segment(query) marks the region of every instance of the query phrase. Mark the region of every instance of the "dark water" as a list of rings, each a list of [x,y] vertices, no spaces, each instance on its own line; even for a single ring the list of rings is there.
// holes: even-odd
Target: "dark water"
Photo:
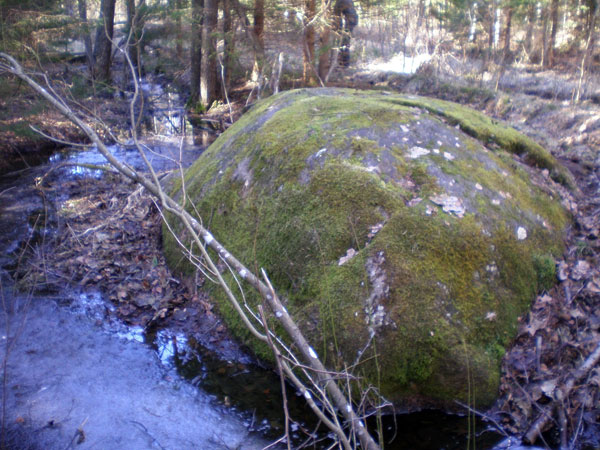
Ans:
[[[160,330],[145,335],[145,339],[153,345],[165,365],[176,368],[179,374],[205,391],[214,395],[219,401],[230,405],[244,416],[248,425],[274,439],[284,434],[284,418],[282,414],[282,397],[279,378],[273,371],[263,369],[253,364],[231,361],[224,361],[217,355],[201,347],[192,339],[171,333],[167,330]],[[437,411],[424,411],[419,413],[396,415],[387,414],[382,418],[386,449],[409,450],[425,450],[440,449],[455,450],[471,448],[492,449],[502,440],[501,436],[487,424],[473,417],[450,415]],[[307,438],[303,430],[312,432],[317,425],[302,396],[289,387],[286,392],[290,417],[298,422],[291,427],[294,444],[299,445]],[[327,448],[327,430],[319,429],[320,437],[323,441],[318,448]],[[376,422],[371,420],[370,429],[376,429]]]

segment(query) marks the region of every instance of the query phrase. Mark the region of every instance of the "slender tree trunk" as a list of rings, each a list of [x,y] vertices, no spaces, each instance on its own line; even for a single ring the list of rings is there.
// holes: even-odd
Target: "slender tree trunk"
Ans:
[[[541,51],[542,51],[540,63],[541,67],[546,67],[548,58],[548,16],[549,16],[547,7],[545,5],[542,10],[542,21],[541,44]]]
[[[510,6],[508,6],[505,11],[506,17],[506,22],[504,32],[504,38],[503,59],[504,64],[509,61],[510,57],[511,28],[513,12],[513,8]]]
[[[91,37],[87,19],[87,4],[86,0],[78,0],[78,9],[79,17],[82,23],[83,28],[82,33],[82,38],[84,43],[87,63],[89,72],[94,79],[94,71],[95,61],[94,57]]]
[[[550,39],[548,45],[548,54],[547,63],[548,67],[553,67],[555,60],[555,55],[556,37],[558,29],[559,23],[559,0],[552,0],[550,13],[551,19],[551,28]]]
[[[224,74],[223,79],[224,89],[228,90],[230,85],[231,73],[233,65],[233,57],[235,50],[235,46],[233,28],[232,11],[231,0],[222,0],[223,20],[223,34],[224,38],[223,59],[223,70]]]
[[[65,0],[63,1],[65,12],[66,14],[70,16],[75,16],[75,0]]]
[[[530,3],[527,14],[527,28],[524,43],[525,51],[531,59],[531,53],[533,45],[533,35],[535,20],[535,3]]]
[[[100,10],[100,23],[96,31],[96,44],[94,49],[94,53],[97,63],[97,76],[99,80],[106,82],[110,81],[110,73],[112,53],[112,43],[114,28],[114,17],[116,0],[102,0]]]
[[[202,29],[202,58],[200,82],[200,101],[205,108],[209,108],[218,95],[217,92],[217,43],[216,36],[218,21],[218,0],[204,0],[204,13]]]
[[[588,1],[590,8],[587,23],[587,37],[585,50],[584,50],[580,67],[580,73],[577,91],[575,97],[575,103],[580,102],[584,78],[589,66],[595,44],[595,31],[599,10],[598,0],[590,0]]]
[[[421,29],[423,20],[425,16],[425,0],[419,0],[417,10],[417,15],[416,32],[419,33]]]
[[[591,60],[596,43],[597,38],[596,27],[598,21],[599,7],[598,0],[588,0],[589,8],[589,18],[588,22],[587,33],[589,43],[590,44],[586,45],[587,63],[588,69]]]
[[[255,52],[255,57],[251,79],[254,81],[258,81],[262,71],[262,67],[264,63],[264,6],[265,8],[264,0],[254,0],[254,34],[256,38],[258,46],[258,51]]]
[[[204,5],[204,0],[192,0],[191,42],[190,59],[191,64],[190,97],[190,104],[194,105],[199,101],[200,97],[201,62],[202,60],[202,21]]]
[[[126,0],[127,22],[127,30],[130,34],[127,51],[132,62],[137,69],[139,78],[142,74],[142,51],[143,47],[141,42],[144,23],[144,17],[143,8],[145,5],[145,0],[140,0],[136,8],[135,0]]]
[[[358,16],[352,0],[337,0],[334,7],[334,22],[336,32],[342,36],[340,46],[340,55],[339,62],[342,67],[348,67],[350,64],[350,47],[351,37],[353,30],[358,23]]]
[[[477,24],[477,9],[478,5],[476,1],[472,1],[470,4],[469,13],[469,22],[470,24],[469,29],[469,33],[468,42],[476,42]]]
[[[486,68],[493,58],[493,52],[495,39],[496,15],[496,0],[492,0],[489,7],[489,13],[488,36],[488,46],[486,54],[486,59],[484,65]]]
[[[306,85],[314,85],[316,82],[313,69],[314,62],[315,40],[316,34],[314,25],[312,22],[316,14],[316,0],[305,0],[306,16],[307,23],[305,27],[304,34],[303,65],[303,80]]]
[[[175,18],[176,34],[176,54],[179,61],[183,60],[183,39],[182,18],[183,4],[183,0],[175,0],[175,4],[176,14]]]
[[[325,83],[329,70],[331,66],[331,27],[328,25],[324,25],[320,34],[319,39],[320,46],[319,50],[318,65],[318,75],[321,83]]]
[[[127,31],[130,35],[127,50],[130,58],[133,64],[137,67],[138,63],[138,56],[137,38],[135,30],[136,13],[135,0],[126,0],[127,26]]]

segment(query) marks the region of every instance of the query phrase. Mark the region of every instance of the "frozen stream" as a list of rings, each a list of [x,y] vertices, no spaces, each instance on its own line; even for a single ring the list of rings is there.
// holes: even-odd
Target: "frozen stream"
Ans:
[[[162,364],[156,352],[144,344],[123,334],[102,332],[88,309],[74,303],[62,305],[60,299],[15,297],[5,292],[12,309],[6,316],[1,328],[4,358],[8,344],[10,351],[6,372],[8,382],[5,391],[6,411],[5,415],[8,431],[20,433],[15,439],[16,448],[65,449],[72,443],[81,442],[76,448],[85,449],[261,449],[269,442],[249,433],[247,424],[240,417],[216,405],[213,398],[180,378],[175,371]],[[30,448],[27,442],[36,444]]]
[[[145,343],[145,337],[140,329],[126,326],[110,318],[106,311],[113,306],[96,293],[74,291],[66,281],[64,290],[55,295],[33,296],[13,290],[9,274],[18,263],[19,250],[33,234],[32,212],[43,210],[43,202],[33,188],[34,180],[47,170],[46,166],[26,170],[13,177],[1,177],[0,182],[0,296],[2,303],[0,322],[0,359],[3,363],[4,386],[2,390],[2,432],[0,436],[0,448],[21,449],[239,449],[260,449],[271,443],[258,434],[250,432],[252,423],[238,412],[224,407],[211,395],[182,378],[168,358],[169,342],[161,346],[153,342]],[[63,160],[78,160],[72,155],[53,158],[51,164]],[[97,163],[90,154],[86,154],[83,161]],[[124,155],[126,150],[114,148]],[[193,154],[199,149],[188,149]]]

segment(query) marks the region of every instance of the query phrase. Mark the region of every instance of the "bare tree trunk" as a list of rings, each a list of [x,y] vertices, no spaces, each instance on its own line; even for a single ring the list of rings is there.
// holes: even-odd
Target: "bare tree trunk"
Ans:
[[[182,17],[183,4],[182,0],[175,0],[175,4],[176,14],[175,18],[176,26],[176,54],[179,61],[183,60],[183,40]]]
[[[204,5],[204,0],[192,0],[191,43],[190,57],[191,67],[190,94],[190,104],[194,105],[199,101],[200,97],[201,62],[202,60],[202,21]]]
[[[204,0],[204,13],[202,29],[202,60],[200,76],[200,101],[205,108],[209,108],[213,102],[217,97],[217,43],[216,36],[218,21],[218,0]]]
[[[318,76],[321,82],[321,83],[325,83],[331,64],[330,60],[331,58],[331,27],[328,25],[324,25],[320,34],[319,39],[320,46],[319,44],[318,71]]]
[[[126,0],[127,26],[127,31],[129,34],[129,38],[127,51],[132,62],[137,69],[139,77],[140,65],[140,58],[138,41],[139,37],[136,29],[137,27],[136,21],[137,23],[135,0]]]
[[[315,45],[315,36],[316,38],[314,23],[312,23],[316,14],[316,0],[305,0],[306,16],[307,23],[305,27],[304,34],[303,65],[303,80],[306,85],[314,85],[316,81],[313,70]]]
[[[531,3],[528,10],[527,15],[527,27],[526,34],[524,42],[524,47],[526,52],[530,57],[532,49],[533,43],[533,35],[535,20],[535,4]]]
[[[116,0],[102,0],[100,8],[100,23],[96,31],[96,42],[94,50],[94,54],[97,64],[97,76],[99,80],[106,82],[110,81],[110,73],[112,54],[112,42],[114,30],[114,17]]]
[[[84,43],[87,63],[90,74],[94,77],[94,71],[95,61],[94,57],[93,52],[92,42],[88,25],[87,16],[87,4],[86,0],[78,0],[78,9],[79,17],[82,22],[83,29],[82,34],[82,38]]]
[[[512,23],[513,9],[511,6],[508,6],[505,11],[506,17],[506,21],[504,33],[503,63],[507,63],[509,61],[510,57],[511,28]]]
[[[256,43],[258,47],[257,51],[255,51],[255,57],[251,79],[254,81],[258,81],[261,76],[264,63],[264,9],[265,5],[264,0],[254,0],[254,10],[253,14],[254,24],[253,28],[256,39]]]
[[[552,0],[550,13],[551,19],[551,27],[550,40],[548,46],[548,54],[547,63],[548,67],[554,67],[555,53],[556,39],[559,23],[559,0]]]
[[[485,59],[484,66],[486,68],[493,58],[493,53],[495,36],[496,14],[496,0],[492,0],[489,7],[489,13],[488,36],[488,46]]]
[[[235,50],[232,15],[231,13],[232,7],[230,0],[222,0],[223,20],[223,33],[224,37],[223,60],[223,70],[224,74],[223,79],[224,89],[228,90],[230,85],[231,73],[233,65],[233,57]]]
[[[337,0],[334,7],[334,18],[336,31],[342,35],[340,50],[340,65],[344,67],[348,67],[350,63],[350,49],[351,35],[355,27],[358,23],[358,15],[354,6],[353,0]]]
[[[75,16],[75,0],[65,0],[63,1],[65,12],[66,14],[70,16]]]
[[[264,19],[265,21],[264,12],[264,6],[265,8],[264,0],[255,0],[254,5],[254,32],[260,44],[264,47]]]
[[[542,10],[542,22],[541,45],[541,49],[542,53],[540,63],[541,67],[546,67],[548,58],[548,16],[549,16],[547,7],[545,5]]]
[[[586,48],[583,54],[580,69],[580,73],[577,91],[574,99],[577,104],[580,100],[584,77],[588,69],[595,45],[595,31],[599,9],[598,0],[589,0],[589,7],[590,5],[588,20]]]
[[[425,16],[425,0],[419,0],[418,4],[417,13],[417,20],[416,29],[417,33],[419,33],[422,26],[422,23]]]

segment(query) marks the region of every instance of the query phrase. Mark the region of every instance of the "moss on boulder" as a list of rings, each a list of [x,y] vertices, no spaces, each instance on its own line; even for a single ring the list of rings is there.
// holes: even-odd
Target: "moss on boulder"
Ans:
[[[431,406],[452,408],[455,400],[475,399],[476,406],[488,405],[496,397],[501,356],[516,332],[518,316],[526,311],[537,290],[548,283],[548,262],[562,251],[562,232],[569,219],[559,202],[532,182],[533,171],[508,152],[536,155],[526,159],[559,174],[562,170],[548,153],[511,129],[498,128],[474,111],[445,102],[377,92],[334,89],[310,89],[285,92],[260,102],[209,147],[186,173],[186,194],[208,227],[225,246],[250,268],[265,268],[293,315],[327,365],[338,369],[355,364],[353,371],[398,405],[409,409]],[[271,359],[270,351],[254,342],[224,298],[215,290],[220,311],[234,332],[264,358]],[[191,272],[172,237],[165,233],[165,252],[172,266]],[[505,150],[501,141],[491,150],[474,137],[481,137],[476,125],[485,122],[485,136],[511,135]],[[476,127],[468,134],[443,112],[459,107]],[[260,301],[249,288],[245,299],[253,305]]]

